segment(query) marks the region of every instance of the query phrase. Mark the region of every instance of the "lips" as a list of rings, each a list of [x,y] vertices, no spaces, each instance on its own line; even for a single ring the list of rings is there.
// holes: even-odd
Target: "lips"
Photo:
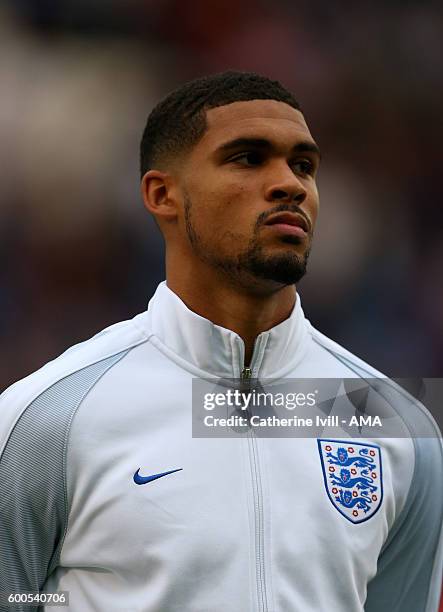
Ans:
[[[278,214],[273,215],[267,220],[266,225],[285,225],[290,226],[297,227],[301,228],[304,232],[308,233],[309,229],[307,221],[301,214],[287,212],[277,213]]]

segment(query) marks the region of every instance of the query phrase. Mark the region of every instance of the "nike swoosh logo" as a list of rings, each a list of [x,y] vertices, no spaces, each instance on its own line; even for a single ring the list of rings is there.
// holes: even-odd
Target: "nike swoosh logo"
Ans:
[[[163,477],[165,476],[182,470],[183,468],[176,469],[161,473],[148,476],[143,476],[139,475],[140,467],[136,472],[133,477],[134,482],[139,485],[142,485]]]

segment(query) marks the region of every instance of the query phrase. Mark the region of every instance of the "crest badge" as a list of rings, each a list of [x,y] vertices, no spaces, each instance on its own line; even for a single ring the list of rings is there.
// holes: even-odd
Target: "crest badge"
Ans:
[[[352,523],[361,523],[372,517],[380,507],[383,496],[382,469],[381,452],[379,446],[350,441],[318,439],[318,445],[326,490],[329,498],[334,507]]]

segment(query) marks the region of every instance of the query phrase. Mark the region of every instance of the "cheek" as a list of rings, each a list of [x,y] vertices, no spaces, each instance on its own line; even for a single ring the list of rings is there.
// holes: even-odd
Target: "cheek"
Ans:
[[[309,216],[311,220],[314,228],[316,223],[319,211],[319,198],[317,189],[314,189],[310,195],[307,199],[305,209]]]
[[[186,185],[186,190],[192,202],[192,220],[198,234],[208,243],[224,249],[233,249],[242,248],[251,238],[258,215],[263,211],[264,201],[258,190],[257,177],[249,177],[246,173],[242,174],[224,171],[218,167],[215,171],[203,165],[199,172],[195,171],[189,178]]]
[[[254,221],[252,211],[252,204],[251,197],[247,195],[247,191],[244,186],[230,184],[219,188],[214,188],[204,194],[199,194],[199,217],[198,222],[200,227],[204,228],[206,233],[215,229],[222,232],[229,230],[234,233],[243,233]],[[208,223],[212,223],[212,227],[205,227]]]

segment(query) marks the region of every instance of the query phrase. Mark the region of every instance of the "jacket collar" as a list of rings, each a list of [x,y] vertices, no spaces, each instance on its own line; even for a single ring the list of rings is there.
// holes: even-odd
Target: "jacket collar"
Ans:
[[[217,325],[190,310],[176,294],[163,281],[158,287],[148,306],[147,321],[150,333],[171,352],[199,370],[218,377],[239,378],[244,367],[244,342],[235,332]],[[257,337],[250,366],[252,377],[275,377],[287,375],[303,359],[310,337],[308,329],[309,323],[305,318],[301,306],[298,293],[296,303],[289,318],[267,331],[263,332]]]

